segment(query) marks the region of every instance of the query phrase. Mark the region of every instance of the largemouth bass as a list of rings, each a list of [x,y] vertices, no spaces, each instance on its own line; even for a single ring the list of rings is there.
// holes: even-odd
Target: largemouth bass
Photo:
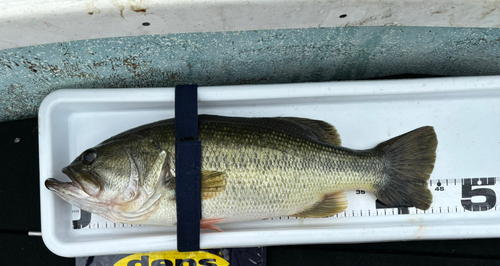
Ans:
[[[426,184],[433,169],[436,156],[437,138],[432,127],[426,126],[386,141],[369,150],[354,150],[343,147],[336,129],[326,122],[302,118],[285,117],[275,118],[248,118],[199,115],[199,139],[202,145],[201,176],[202,216],[202,228],[219,230],[215,223],[238,222],[284,216],[307,217],[311,218],[331,216],[344,210],[347,206],[345,191],[361,189],[374,193],[381,202],[388,206],[413,206],[425,210],[430,207],[432,196]],[[84,210],[100,215],[113,222],[172,226],[176,224],[175,168],[175,122],[171,119],[142,126],[117,135],[85,151],[62,170],[73,182],[61,182],[52,178],[45,181],[46,187],[68,202]]]

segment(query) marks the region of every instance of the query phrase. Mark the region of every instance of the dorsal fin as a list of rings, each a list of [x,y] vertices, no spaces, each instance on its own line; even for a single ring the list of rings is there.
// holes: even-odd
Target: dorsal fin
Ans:
[[[279,119],[290,121],[300,125],[305,128],[309,130],[318,140],[324,142],[339,146],[341,146],[341,140],[339,135],[337,131],[334,126],[328,123],[323,121],[304,118],[290,117],[280,117]]]
[[[291,216],[297,217],[310,218],[319,218],[332,216],[336,214],[345,210],[347,206],[347,201],[345,192],[342,191],[330,194],[326,194],[321,200],[315,203],[312,207]]]

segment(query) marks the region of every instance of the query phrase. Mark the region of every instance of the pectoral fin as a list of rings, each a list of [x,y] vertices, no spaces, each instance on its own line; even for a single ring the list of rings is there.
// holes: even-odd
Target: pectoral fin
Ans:
[[[226,183],[225,172],[209,171],[201,171],[201,195],[202,199],[209,199],[215,197],[219,194],[225,189]]]
[[[202,219],[200,222],[200,229],[209,229],[220,232],[223,232],[219,227],[214,224],[220,222],[224,220],[223,218],[218,218],[220,219]]]
[[[215,197],[221,193],[225,189],[226,183],[225,172],[209,171],[202,171],[200,180],[201,182],[201,196],[202,200],[210,199]],[[167,180],[166,185],[169,189],[175,192],[176,188],[176,181],[173,176]],[[175,200],[175,193],[172,198],[172,200]]]
[[[319,201],[315,203],[312,207],[291,216],[297,217],[308,218],[317,218],[333,216],[334,215],[345,210],[347,206],[347,201],[345,192],[341,191],[342,192],[331,193],[333,194],[327,194]]]

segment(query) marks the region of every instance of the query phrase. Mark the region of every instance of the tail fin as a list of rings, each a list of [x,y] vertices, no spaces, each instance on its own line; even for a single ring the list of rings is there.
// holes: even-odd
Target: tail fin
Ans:
[[[375,193],[378,199],[384,204],[390,207],[403,206],[413,206],[426,211],[430,206],[432,202],[432,195],[427,185],[427,181],[430,177],[433,170],[436,157],[437,139],[436,134],[433,127],[427,126],[417,129],[397,137],[391,139],[376,146],[374,150],[381,151],[385,156],[385,176],[378,185],[377,189]]]

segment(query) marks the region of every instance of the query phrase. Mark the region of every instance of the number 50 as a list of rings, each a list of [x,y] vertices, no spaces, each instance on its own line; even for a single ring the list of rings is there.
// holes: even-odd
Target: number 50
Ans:
[[[472,179],[464,179],[464,182],[462,186],[462,198],[461,203],[463,207],[467,210],[472,211],[486,211],[492,208],[496,205],[496,192],[489,188],[480,188],[472,189],[472,186],[490,185],[494,185],[496,180],[495,178],[474,178]],[[484,202],[472,202],[472,196],[483,196],[486,198]]]

